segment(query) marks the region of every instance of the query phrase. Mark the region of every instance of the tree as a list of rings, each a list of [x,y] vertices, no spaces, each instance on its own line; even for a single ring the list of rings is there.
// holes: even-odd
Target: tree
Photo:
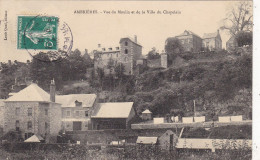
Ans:
[[[228,13],[226,18],[223,20],[223,24],[220,28],[224,30],[226,30],[233,36],[234,36],[240,31],[252,31],[253,23],[253,19],[252,21],[253,16],[252,11],[252,2],[246,1],[242,2],[239,2],[233,7],[231,9]]]
[[[154,59],[159,59],[160,57],[159,53],[157,52],[155,47],[153,47],[151,51],[148,52],[147,58],[151,60]]]
[[[168,39],[167,37],[165,48],[166,53],[168,56],[168,60],[170,65],[171,64],[175,57],[179,55],[183,52],[183,48],[181,42],[179,41],[180,40],[174,37],[169,37]]]
[[[114,69],[116,77],[120,79],[122,79],[125,71],[125,68],[123,64],[122,63],[118,63],[115,67]]]
[[[252,41],[253,37],[252,32],[239,31],[236,35],[235,38],[239,47],[241,47],[247,45],[252,45]]]

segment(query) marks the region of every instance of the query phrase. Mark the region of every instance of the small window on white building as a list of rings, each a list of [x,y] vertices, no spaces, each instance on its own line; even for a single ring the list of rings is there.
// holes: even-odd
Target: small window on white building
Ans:
[[[20,109],[21,108],[17,107],[15,113],[15,114],[17,117],[20,113]]]
[[[27,126],[28,131],[30,129],[32,129],[32,121],[28,121]]]
[[[71,116],[71,113],[68,109],[66,112],[66,116],[69,117]]]
[[[75,111],[75,115],[78,116],[80,115],[80,111]]]
[[[45,122],[45,130],[49,129],[48,128],[48,124],[49,123]]]
[[[88,117],[89,116],[89,112],[87,111],[85,111],[85,117]]]
[[[32,116],[32,108],[28,108],[28,116]]]
[[[45,114],[47,117],[48,113],[48,109],[45,109]]]
[[[128,42],[126,40],[125,45],[126,46],[128,46]]]

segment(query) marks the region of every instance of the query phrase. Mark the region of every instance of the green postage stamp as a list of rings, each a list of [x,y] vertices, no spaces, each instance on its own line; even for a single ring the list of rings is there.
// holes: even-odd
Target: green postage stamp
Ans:
[[[17,48],[20,49],[26,49],[43,50],[47,49],[48,50],[57,50],[57,41],[58,21],[58,17],[50,16],[51,17],[45,16],[18,16],[17,41]]]

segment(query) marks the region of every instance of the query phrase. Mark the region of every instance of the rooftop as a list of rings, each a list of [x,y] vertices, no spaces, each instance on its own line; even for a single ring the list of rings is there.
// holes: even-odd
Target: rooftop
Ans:
[[[133,104],[133,102],[112,102],[110,103],[99,103],[96,108],[96,109],[91,117],[92,118],[128,118],[129,115],[131,111]]]
[[[56,98],[56,102],[61,104],[62,107],[76,107],[75,102],[75,101],[82,102],[82,107],[92,107],[95,101],[97,96],[95,95],[97,94],[72,94],[68,95],[57,95]]]
[[[137,41],[136,43],[135,40],[133,38],[129,37],[124,37],[120,39],[120,44],[123,39],[128,39],[134,43],[142,47],[142,45]]]
[[[189,30],[185,30],[183,33],[175,37],[185,36],[190,35],[194,35],[198,37],[200,37],[200,36]]]
[[[6,98],[7,103],[9,101],[28,101],[45,102],[50,102],[50,95],[36,84],[34,83],[32,83],[32,84],[15,94],[7,99]]]
[[[146,110],[141,113],[152,113],[150,110],[146,109]]]
[[[218,32],[213,32],[215,33],[204,33],[203,38],[203,39],[214,38],[218,36]]]

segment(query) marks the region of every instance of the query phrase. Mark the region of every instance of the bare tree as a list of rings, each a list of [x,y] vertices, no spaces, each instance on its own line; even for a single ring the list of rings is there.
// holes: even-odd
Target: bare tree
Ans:
[[[231,9],[228,13],[226,18],[223,21],[223,25],[219,29],[226,30],[233,36],[234,34],[235,36],[237,32],[242,31],[252,31],[253,23],[253,15],[252,10],[253,12],[252,6],[252,2],[246,1],[242,1],[244,2],[239,2],[233,7]]]

